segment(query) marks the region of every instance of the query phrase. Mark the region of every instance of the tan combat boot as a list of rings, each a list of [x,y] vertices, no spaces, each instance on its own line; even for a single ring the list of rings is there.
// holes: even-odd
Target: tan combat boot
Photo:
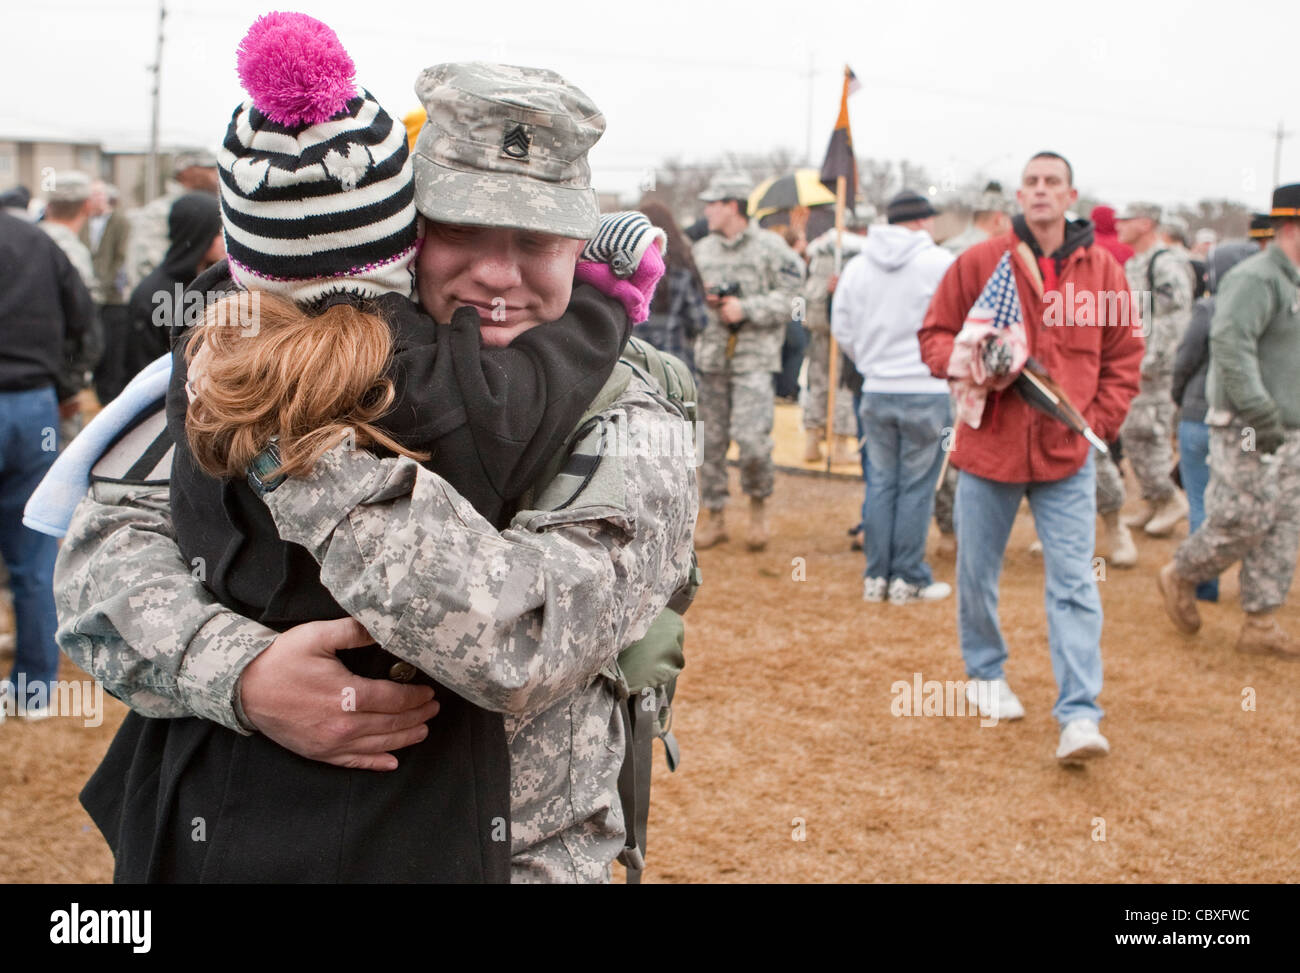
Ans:
[[[705,522],[697,527],[695,539],[695,549],[702,550],[710,548],[728,540],[725,524],[725,510],[714,511],[710,510],[707,513]]]
[[[1291,637],[1278,623],[1272,611],[1256,613],[1247,613],[1236,647],[1236,651],[1243,654],[1268,655],[1290,661],[1300,660],[1300,651]]]
[[[1120,522],[1131,529],[1141,529],[1151,520],[1155,513],[1155,507],[1151,502],[1144,499],[1141,508],[1122,517]]]
[[[844,436],[836,435],[835,440],[835,448],[832,462],[836,465],[857,465],[861,462],[857,448],[858,440],[853,436]]]
[[[768,533],[765,516],[765,503],[764,498],[750,497],[750,520],[746,541],[748,548],[752,551],[761,551],[766,547],[768,540]]]
[[[1173,562],[1169,562],[1158,572],[1157,579],[1167,615],[1179,631],[1189,635],[1195,634],[1201,626],[1201,622],[1195,596],[1195,583],[1187,581],[1177,574]]]
[[[945,559],[951,559],[955,558],[957,550],[957,545],[954,533],[946,533],[941,531],[935,546],[935,553],[937,557],[941,557]]]
[[[804,462],[819,463],[822,459],[821,445],[824,437],[824,430],[816,429],[805,429],[806,440],[805,445]]]
[[[1138,553],[1128,527],[1121,523],[1118,510],[1102,515],[1107,551],[1107,562],[1114,567],[1131,568],[1137,564]]]
[[[1187,517],[1189,510],[1188,503],[1180,491],[1176,491],[1155,507],[1151,518],[1145,525],[1145,531],[1149,536],[1160,537],[1168,536],[1179,521]]]

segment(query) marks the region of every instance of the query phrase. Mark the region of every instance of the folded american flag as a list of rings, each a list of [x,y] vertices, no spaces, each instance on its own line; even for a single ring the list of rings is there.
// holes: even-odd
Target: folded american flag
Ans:
[[[988,391],[1006,388],[1013,382],[1028,358],[1028,350],[1019,295],[1011,265],[1011,254],[1009,250],[1002,256],[968,314],[955,340],[947,371],[956,397],[957,419],[974,428],[979,428]]]

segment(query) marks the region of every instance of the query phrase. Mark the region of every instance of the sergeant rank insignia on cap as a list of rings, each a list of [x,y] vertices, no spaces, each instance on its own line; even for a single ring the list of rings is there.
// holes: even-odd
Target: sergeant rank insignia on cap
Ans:
[[[517,160],[525,160],[529,159],[530,141],[530,136],[525,126],[520,123],[507,123],[501,149],[501,154]]]

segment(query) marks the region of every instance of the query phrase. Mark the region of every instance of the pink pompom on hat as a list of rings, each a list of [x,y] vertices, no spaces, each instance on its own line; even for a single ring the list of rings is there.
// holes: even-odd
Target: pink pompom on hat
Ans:
[[[273,12],[258,19],[241,42],[237,52],[237,73],[243,86],[259,109],[271,120],[287,127],[314,125],[328,120],[341,111],[356,93],[354,63],[331,28],[306,14]]]
[[[355,65],[331,27],[303,13],[277,12],[258,18],[238,46],[237,73],[250,98],[235,110],[218,157],[224,234],[231,275],[241,286],[275,292],[302,303],[311,303],[333,292],[348,292],[371,298],[387,293],[412,294],[418,241],[413,178],[404,125],[394,120],[355,80]]]

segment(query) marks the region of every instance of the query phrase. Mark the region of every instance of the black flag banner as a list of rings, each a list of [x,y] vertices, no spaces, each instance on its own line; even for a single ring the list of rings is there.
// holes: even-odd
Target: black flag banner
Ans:
[[[839,115],[831,137],[821,170],[820,179],[831,191],[835,191],[837,178],[843,176],[846,180],[845,198],[851,207],[856,199],[858,185],[857,170],[849,122],[848,97],[861,87],[851,69],[846,65],[844,69],[844,78]]]

